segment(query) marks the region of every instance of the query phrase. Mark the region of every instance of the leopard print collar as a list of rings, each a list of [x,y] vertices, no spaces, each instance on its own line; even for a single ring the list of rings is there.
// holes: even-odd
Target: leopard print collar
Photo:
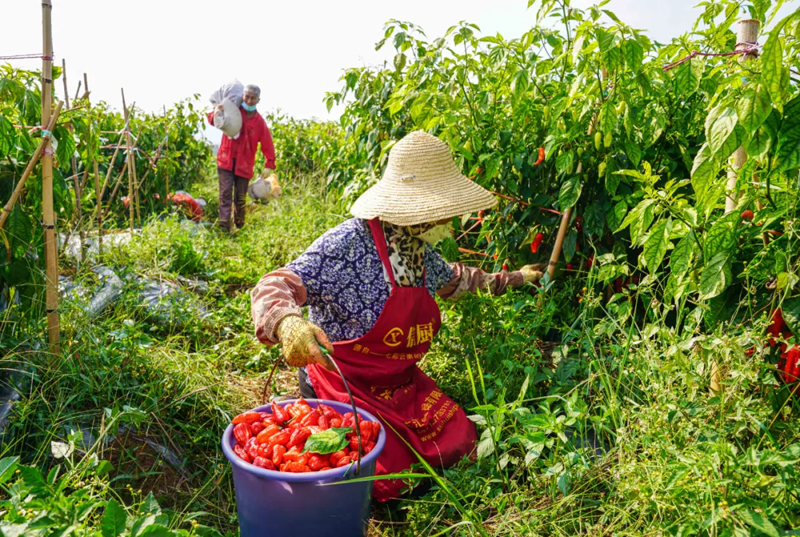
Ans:
[[[423,286],[425,242],[417,237],[432,227],[431,223],[414,226],[397,226],[386,222],[382,222],[383,229],[387,243],[390,264],[394,273],[397,285],[401,287]],[[387,274],[387,284],[389,282]]]

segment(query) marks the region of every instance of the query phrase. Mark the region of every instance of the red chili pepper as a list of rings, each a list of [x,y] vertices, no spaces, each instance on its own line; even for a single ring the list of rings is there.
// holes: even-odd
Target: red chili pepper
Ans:
[[[372,437],[376,439],[377,439],[381,430],[381,423],[378,421],[373,421],[372,423],[371,421],[373,432]]]
[[[275,465],[280,465],[283,460],[286,453],[286,448],[281,445],[275,445],[272,450],[272,460]]]
[[[375,448],[376,444],[374,441],[373,442],[369,442],[364,448],[364,454],[368,454],[369,453]]]
[[[321,468],[317,471],[325,471],[330,470],[333,468],[330,466],[325,466]]]
[[[251,438],[245,446],[245,450],[251,459],[252,460],[259,456],[258,448],[258,444],[255,442],[255,438]]]
[[[252,434],[257,435],[262,431],[263,431],[265,427],[263,423],[259,421],[249,425]]]
[[[358,440],[356,436],[353,436],[349,441],[349,448],[354,451],[358,451]]]
[[[309,472],[310,470],[308,466],[304,464],[297,462],[287,462],[286,466],[284,471],[291,473],[300,473]]]
[[[319,471],[322,467],[328,466],[329,462],[327,459],[320,455],[316,454],[312,454],[308,460],[308,464],[309,468],[313,471]]]
[[[754,216],[754,212],[751,210],[746,210],[742,212],[740,216],[743,221],[752,221],[752,220]]]
[[[507,263],[503,263],[502,267],[502,271],[506,271],[506,273],[509,269],[509,267]]]
[[[484,212],[482,209],[478,214],[478,220],[481,224],[483,221]]]
[[[251,460],[245,450],[241,445],[237,444],[233,446],[233,450],[236,455],[243,460],[249,463]]]
[[[343,422],[342,418],[334,418],[330,420],[330,428],[338,428],[342,427],[342,422]]]
[[[270,425],[266,427],[260,432],[258,434],[256,438],[259,444],[267,443],[270,439],[280,432],[280,428],[276,425],[271,423]]]
[[[331,463],[331,465],[335,467],[337,462],[342,458],[347,456],[347,451],[345,450],[341,450],[334,453],[329,456],[329,460]]]
[[[574,265],[572,264],[567,264],[566,266],[566,270],[570,271],[574,270]]]
[[[283,424],[289,420],[290,416],[286,413],[282,407],[275,402],[271,402],[271,409],[275,418],[278,422],[278,424]]]
[[[252,437],[252,433],[248,425],[244,423],[240,423],[234,427],[233,432],[234,436],[236,440],[239,444],[245,445],[250,438]]]
[[[539,165],[544,161],[545,157],[545,149],[541,146],[538,150],[538,157],[535,163],[534,162],[534,166],[538,166]]]
[[[345,456],[340,459],[335,465],[337,468],[345,466],[351,464],[352,462],[351,458],[349,456]]]
[[[318,425],[322,430],[326,430],[330,428],[330,424],[327,417],[325,415],[321,415],[318,421]]]
[[[235,417],[232,421],[233,424],[236,425],[243,423],[250,424],[261,421],[262,419],[259,412],[250,411],[239,415]]]
[[[271,445],[279,445],[286,446],[291,438],[290,433],[286,431],[281,431],[273,436],[269,441]]]
[[[289,443],[286,445],[290,448],[304,444],[310,435],[311,437],[311,432],[306,428],[300,428],[295,431],[291,436]]]
[[[305,414],[300,421],[301,426],[315,425],[318,424],[321,414],[317,410],[313,410]]]
[[[258,467],[274,471],[276,468],[272,461],[262,457],[258,457],[253,460],[253,464]]]
[[[534,239],[531,243],[531,252],[536,254],[542,241],[544,237],[544,235],[540,232],[535,235]]]

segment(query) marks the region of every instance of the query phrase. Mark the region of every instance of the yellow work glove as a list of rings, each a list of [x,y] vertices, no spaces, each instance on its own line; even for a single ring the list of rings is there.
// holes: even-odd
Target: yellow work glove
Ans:
[[[276,334],[282,346],[283,354],[288,364],[295,367],[301,367],[317,363],[331,371],[336,370],[329,356],[321,352],[319,345],[323,346],[329,353],[333,354],[334,350],[328,337],[321,328],[299,316],[291,315],[281,320],[276,329]]]
[[[543,275],[542,271],[546,264],[540,263],[541,264],[525,265],[518,270],[523,274],[524,280],[527,283],[531,283],[539,281]]]

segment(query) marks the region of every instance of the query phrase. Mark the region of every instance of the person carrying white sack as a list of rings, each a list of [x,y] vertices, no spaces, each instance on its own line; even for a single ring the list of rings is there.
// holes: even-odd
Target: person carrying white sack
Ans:
[[[244,227],[246,200],[248,185],[254,174],[255,158],[259,145],[266,161],[261,175],[269,176],[275,168],[275,151],[270,131],[261,115],[257,113],[257,105],[260,100],[260,87],[248,84],[245,88],[239,111],[241,115],[241,129],[235,139],[224,134],[217,155],[217,161],[219,180],[219,225],[222,230],[229,231],[232,205],[234,225],[238,228]],[[215,116],[224,112],[224,103],[218,103],[214,111],[208,113],[208,120],[211,125],[215,125]]]

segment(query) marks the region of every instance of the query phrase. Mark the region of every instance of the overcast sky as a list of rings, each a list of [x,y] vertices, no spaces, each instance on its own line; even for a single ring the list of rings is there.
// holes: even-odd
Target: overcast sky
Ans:
[[[296,117],[330,118],[322,101],[325,92],[339,89],[342,70],[351,66],[380,64],[389,56],[391,47],[377,53],[373,46],[382,36],[383,24],[391,18],[411,21],[421,26],[431,38],[440,36],[447,28],[461,20],[477,23],[485,34],[501,33],[506,38],[519,36],[534,24],[535,9],[527,10],[527,0],[410,0],[388,2],[381,0],[298,0],[234,2],[204,0],[53,0],[54,49],[58,65],[66,57],[71,95],[86,71],[94,97],[120,107],[120,87],[124,87],[128,101],[150,112],[199,92],[205,105],[212,90],[234,77],[245,83],[256,83],[262,87],[262,109],[278,109]],[[692,7],[700,0],[613,0],[608,8],[633,27],[647,30],[652,39],[666,41],[689,30],[700,11]],[[41,3],[37,0],[0,0],[4,25],[0,35],[0,56],[41,52]],[[15,62],[14,66],[37,68],[41,61]],[[573,0],[574,7],[585,7],[597,1]]]

